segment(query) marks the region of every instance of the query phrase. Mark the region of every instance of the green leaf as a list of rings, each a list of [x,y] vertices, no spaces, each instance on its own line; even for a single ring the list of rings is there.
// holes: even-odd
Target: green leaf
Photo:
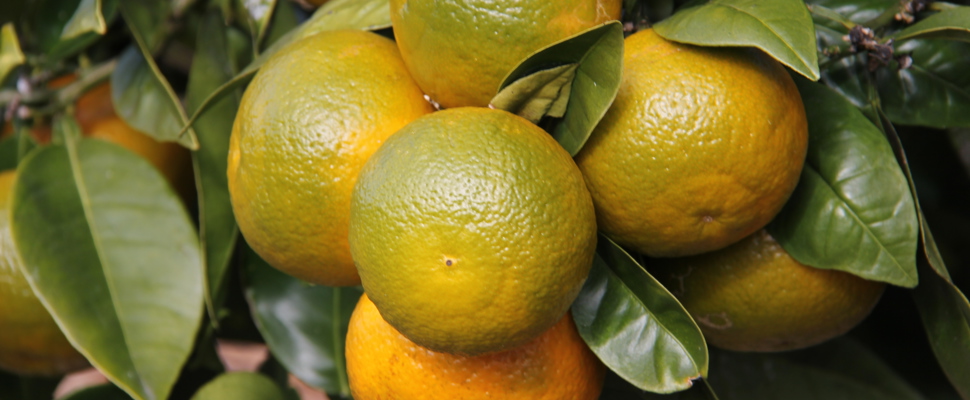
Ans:
[[[562,117],[565,112],[565,106],[568,102],[569,94],[573,80],[576,75],[578,64],[572,63],[537,71],[517,80],[506,86],[491,100],[490,104],[496,108],[514,113],[534,123],[538,123],[546,115],[553,117]]]
[[[347,379],[343,347],[351,314],[362,292],[359,287],[337,287],[315,286],[294,278],[271,267],[247,246],[244,263],[247,278],[246,293],[258,328],[274,356],[290,371],[307,384],[325,390],[328,394],[346,397],[350,394]]]
[[[0,140],[0,171],[2,171],[16,168],[18,163],[18,139],[14,136],[13,136]]]
[[[805,350],[776,354],[736,353],[724,351],[712,351],[710,383],[722,400],[774,399],[803,400],[923,400],[922,396],[868,349],[847,338],[841,338]]]
[[[25,273],[31,285],[72,344],[109,379],[137,399],[166,399],[191,350],[202,313],[203,273],[196,235],[191,221],[177,196],[154,167],[137,155],[106,141],[86,139],[38,148],[21,163],[11,202],[11,226],[17,248],[23,258]],[[55,131],[79,129],[72,120],[55,120]]]
[[[0,30],[0,82],[5,81],[8,74],[17,67],[24,63],[25,57],[21,50],[16,32],[13,23],[5,23]]]
[[[899,2],[896,0],[809,0],[805,3],[812,5],[819,5],[836,12],[840,14],[856,24],[863,24],[878,17],[891,8],[898,6]]]
[[[267,31],[270,26],[270,22],[273,18],[279,2],[275,0],[234,0],[239,4],[237,8],[243,10],[252,35],[252,42],[255,44],[262,43]]]
[[[284,393],[269,377],[261,374],[249,372],[233,372],[221,375],[208,383],[192,396],[191,400],[286,400]]]
[[[846,56],[829,61],[825,61],[821,73],[821,81],[847,99],[856,107],[863,108],[868,106],[866,81],[868,72],[865,66],[857,60],[857,56]],[[845,42],[841,39],[845,33],[821,26],[816,26],[816,32],[820,51],[825,48],[839,46]]]
[[[61,34],[61,40],[68,40],[88,32],[93,32],[99,35],[103,35],[107,30],[107,26],[102,11],[102,0],[82,0],[74,14],[64,27]]]
[[[140,0],[138,1],[122,1],[121,6],[122,15],[134,38],[145,50],[146,58],[151,58],[152,54],[159,50],[165,38],[168,20],[172,13],[172,1],[166,0]]]
[[[619,22],[614,21],[590,29],[555,43],[530,55],[505,77],[497,95],[491,102],[497,108],[516,113],[536,122],[544,115],[564,118],[553,131],[552,136],[572,155],[576,155],[585,143],[593,129],[603,116],[613,101],[619,88],[622,70],[623,48],[623,29]]]
[[[672,16],[654,26],[657,33],[669,40],[703,46],[752,46],[760,49],[808,79],[816,80],[820,78],[816,50],[814,26],[810,15],[802,0],[779,0],[773,1],[751,0],[713,0],[703,4],[682,8]]]
[[[690,388],[693,380],[708,375],[708,357],[706,344],[699,328],[676,298],[651,276],[620,247],[604,236],[600,236],[597,252],[590,275],[572,307],[573,316],[580,334],[597,356],[613,371],[640,389],[660,393],[668,393]]]
[[[69,38],[63,38],[66,27],[75,16],[81,5],[81,0],[30,0],[27,5],[22,27],[20,31],[25,47],[29,44],[34,53],[40,56],[38,61],[41,65],[49,67],[54,66],[63,59],[74,55],[86,48],[100,38],[101,34],[96,31],[89,31],[80,33]],[[118,0],[101,0],[100,12],[106,25],[116,16]]]
[[[930,39],[940,39],[957,40],[966,42],[970,42],[970,7],[956,7],[942,11],[906,28],[892,36],[897,40],[917,38]]]
[[[179,132],[187,120],[179,100],[153,61],[149,61],[136,45],[128,47],[121,55],[117,65],[111,76],[112,101],[119,116],[132,127],[160,141],[175,141],[190,149],[198,149],[199,143],[194,129],[189,129],[183,134]]]
[[[912,292],[931,348],[944,372],[956,390],[965,398],[970,398],[970,382],[967,378],[970,374],[970,305],[966,297],[952,281],[921,208],[917,196],[916,208],[918,213],[921,231],[922,251],[927,264],[920,263],[919,271],[922,283]],[[898,134],[882,113],[886,133],[897,155],[897,159],[905,172],[912,192],[917,193],[907,157]]]
[[[229,139],[239,100],[239,95],[224,97],[214,104],[195,124],[195,130],[199,133],[200,149],[192,153],[197,178],[196,183],[199,202],[200,238],[206,262],[208,304],[214,309],[213,303],[222,297],[219,292],[233,252],[238,235],[238,231],[229,197],[227,174]],[[220,15],[214,11],[207,15],[201,24],[197,38],[196,51],[190,72],[186,98],[186,108],[192,112],[213,91],[234,76],[226,31]]]
[[[970,75],[967,71],[970,42],[960,42],[940,40],[909,40],[896,46],[896,54],[910,53],[914,63],[909,69],[881,68],[876,72],[876,81],[883,109],[894,123],[944,128],[953,126],[970,127],[970,114],[966,110],[970,109]]]
[[[310,19],[277,40],[242,71],[211,94],[200,104],[187,123],[183,124],[182,131],[189,130],[202,113],[206,112],[213,103],[237,88],[247,83],[270,57],[288,44],[300,39],[325,31],[344,29],[376,30],[391,27],[390,16],[389,0],[331,0],[317,10]]]
[[[111,384],[103,384],[82,389],[63,398],[60,400],[131,400],[131,397],[118,387]]]
[[[930,345],[940,365],[954,387],[963,398],[970,398],[970,361],[970,304],[965,296],[955,285],[939,275],[924,267],[921,271],[922,281],[913,293]]]
[[[845,99],[824,86],[796,79],[804,102],[809,123],[809,149],[800,182],[785,207],[769,226],[769,231],[790,254],[801,263],[819,268],[842,270],[869,279],[906,287],[915,287],[918,281],[915,261],[919,227],[914,202],[905,176],[896,162],[892,149],[883,134],[858,110]]]
[[[267,48],[301,24],[297,18],[295,1],[283,1],[277,2],[268,28],[260,38],[260,42],[262,48]]]

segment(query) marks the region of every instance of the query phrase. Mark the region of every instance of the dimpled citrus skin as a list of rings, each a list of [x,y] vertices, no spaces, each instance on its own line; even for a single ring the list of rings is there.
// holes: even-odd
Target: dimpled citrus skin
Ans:
[[[391,0],[391,18],[396,40],[411,74],[426,93],[443,107],[486,106],[495,94],[506,75],[528,56],[546,46],[600,24],[620,18],[622,0],[461,0]]]
[[[366,164],[354,190],[351,212],[350,245],[364,288],[387,321],[412,340],[432,350],[473,355],[504,350],[527,342],[557,322],[574,300],[591,267],[596,241],[595,214],[581,175],[567,152],[549,135],[526,120],[504,111],[481,108],[459,108],[440,111],[415,120],[390,138]]]
[[[509,399],[530,400],[590,400],[598,398],[603,384],[606,368],[589,349],[577,332],[570,314],[566,314],[552,327],[533,340],[519,347],[502,352],[472,357],[435,352],[414,344],[382,319],[374,304],[364,295],[351,316],[346,343],[347,372],[353,397],[359,400],[407,400],[414,399],[437,400]]]
[[[651,271],[681,302],[698,323],[709,343],[721,348],[738,351],[783,351],[807,347],[844,334],[867,316],[880,298],[885,285],[879,282],[869,281],[842,271],[815,268],[798,263],[763,229],[726,249],[691,257],[655,260]]]
[[[410,121],[434,110],[407,73],[394,42],[375,34],[361,31],[336,31],[322,33],[291,44],[268,60],[246,90],[236,117],[230,141],[228,180],[233,208],[240,229],[250,246],[271,265],[284,272],[313,283],[335,286],[358,285],[359,281],[350,253],[347,237],[351,192],[360,168],[385,139]]]
[[[10,195],[16,175],[13,171],[0,172],[0,369],[22,375],[56,376],[83,368],[88,365],[86,359],[72,347],[46,309],[34,294],[19,267],[20,259],[16,252],[12,238],[9,216]]]
[[[649,256],[662,257],[693,255],[726,247],[765,226],[780,210],[796,186],[807,151],[807,120],[797,88],[782,66],[768,56],[754,49],[704,48],[668,42],[649,29],[626,38],[620,93],[576,159],[587,181],[596,206],[599,228],[614,240]]]

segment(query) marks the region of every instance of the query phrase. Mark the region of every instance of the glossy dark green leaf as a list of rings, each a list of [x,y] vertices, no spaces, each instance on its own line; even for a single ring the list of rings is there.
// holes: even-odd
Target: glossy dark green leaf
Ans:
[[[157,68],[153,61],[148,61],[136,45],[131,45],[123,52],[111,77],[112,100],[118,115],[134,128],[147,134],[160,141],[174,141],[190,149],[198,149],[199,143],[194,129],[189,129],[183,133],[179,132],[188,120],[178,98],[174,93],[167,81]]]
[[[963,42],[940,40],[909,40],[896,46],[896,53],[911,54],[913,62],[912,67],[902,70],[891,68],[882,68],[877,71],[876,80],[882,106],[886,113],[893,122],[901,124],[930,126],[940,128],[957,126],[970,127],[970,115],[967,111],[970,107],[970,73],[967,73],[967,67],[970,63],[970,42]]]
[[[964,294],[952,283],[927,268],[921,270],[921,284],[913,292],[930,345],[940,365],[954,387],[963,398],[970,398],[970,346],[970,304]]]
[[[297,6],[295,2],[282,0],[277,2],[268,28],[260,39],[261,49],[267,48],[300,25],[297,18],[296,9]]]
[[[970,7],[956,7],[942,11],[912,25],[894,35],[895,40],[911,39],[913,38],[934,39],[941,39],[956,40],[970,42]]]
[[[656,393],[668,393],[686,389],[692,386],[693,380],[707,375],[708,369],[707,347],[701,331],[678,300],[621,248],[606,237],[600,236],[597,252],[590,275],[572,307],[573,316],[580,334],[597,356],[613,371],[638,388]]]
[[[21,65],[25,61],[25,57],[21,50],[18,37],[14,27],[13,23],[5,23],[0,30],[0,82],[4,81],[9,73],[15,68]]]
[[[82,389],[67,396],[60,400],[130,400],[132,396],[129,396],[121,389],[111,384],[103,384]]]
[[[64,27],[60,39],[67,40],[89,32],[93,32],[99,35],[103,35],[107,29],[107,25],[104,17],[102,13],[102,0],[82,0],[74,14]]]
[[[912,292],[931,347],[941,367],[955,389],[965,398],[970,397],[970,341],[970,305],[966,297],[952,281],[919,203],[917,195],[917,210],[921,229],[922,251],[926,263],[919,263],[921,284]],[[898,134],[884,114],[885,132],[896,152],[897,158],[905,173],[913,193],[917,193],[915,183],[909,168],[909,163]]]
[[[866,85],[868,73],[864,64],[858,61],[858,56],[840,56],[836,55],[833,60],[822,60],[824,66],[821,70],[821,81],[847,99],[856,107],[863,108],[868,105],[868,90]],[[817,39],[820,51],[826,48],[837,47],[845,43],[842,39],[845,33],[822,26],[816,26]]]
[[[572,155],[578,153],[599,121],[612,103],[619,88],[622,69],[623,45],[623,32],[621,23],[615,21],[588,30],[550,45],[530,55],[505,77],[497,95],[491,101],[494,107],[516,113],[536,122],[544,115],[564,118],[550,134]]]
[[[248,82],[266,61],[270,57],[288,44],[300,39],[325,31],[344,29],[351,29],[374,30],[390,27],[390,15],[389,0],[331,0],[317,10],[310,19],[277,40],[231,80],[222,85],[205,99],[197,108],[190,119],[183,126],[182,131],[190,129],[194,123],[202,113],[206,112],[211,105],[222,97]]]
[[[708,2],[682,8],[672,16],[654,26],[657,33],[669,40],[704,46],[752,46],[760,49],[800,74],[812,80],[820,78],[816,50],[814,26],[810,15],[802,0],[779,0],[773,1],[751,0],[713,0]]]
[[[804,3],[812,5],[819,5],[825,7],[838,13],[855,23],[862,24],[875,19],[888,10],[898,6],[900,2],[895,0],[809,0]]]
[[[916,270],[916,251],[919,228],[914,202],[906,178],[896,161],[892,149],[883,134],[857,109],[841,96],[822,85],[796,79],[804,102],[809,123],[809,145],[807,157],[798,186],[781,212],[769,226],[769,231],[795,259],[802,263],[820,268],[842,270],[870,279],[913,288],[918,282]]]
[[[245,372],[234,372],[221,375],[208,383],[192,396],[191,400],[286,400],[284,393],[279,386],[268,377],[259,373]]]
[[[77,34],[69,38],[62,37],[65,32],[65,28],[79,9],[83,0],[32,0],[28,2],[20,34],[24,34],[25,43],[29,43],[39,57],[38,62],[46,66],[52,66],[67,57],[72,56],[89,46],[102,36],[96,31],[89,31]],[[101,0],[101,14],[107,25],[116,16],[118,0]]]
[[[125,21],[134,36],[146,50],[146,54],[153,54],[160,49],[168,29],[166,25],[172,13],[172,6],[174,2],[169,0],[141,0],[137,1],[121,1],[120,10]]]
[[[74,346],[113,382],[136,399],[166,399],[191,349],[202,314],[203,266],[194,227],[181,202],[162,176],[150,163],[121,147],[105,141],[86,139],[42,147],[34,151],[21,163],[11,202],[12,233],[31,285]],[[55,122],[55,130],[78,129],[73,121],[63,119]]]
[[[850,339],[842,338],[804,350],[775,354],[737,353],[722,351],[711,351],[711,372],[709,380],[721,400],[778,399],[793,400],[923,400],[922,396],[868,349]]]
[[[2,171],[16,168],[18,163],[18,139],[12,136],[7,138],[0,140],[0,171]]]
[[[362,292],[359,287],[331,287],[311,285],[274,269],[247,247],[245,254],[245,268],[247,279],[246,293],[256,323],[272,354],[292,373],[309,385],[323,389],[328,393],[348,397],[349,393],[344,356],[344,343],[350,316]]]
[[[207,113],[201,116],[194,126],[199,135],[200,149],[192,153],[197,178],[196,185],[199,202],[200,238],[206,261],[209,301],[219,298],[218,292],[233,252],[238,232],[229,197],[227,175],[229,139],[239,100],[239,95],[224,97],[214,104]],[[221,16],[216,13],[209,13],[200,26],[186,96],[186,108],[192,112],[213,91],[234,76],[234,70],[229,52],[230,48]]]
[[[276,0],[235,0],[237,4],[237,9],[244,11],[246,19],[252,34],[252,39],[253,43],[262,43],[262,39],[265,38],[267,30],[270,26],[276,10],[278,1]]]

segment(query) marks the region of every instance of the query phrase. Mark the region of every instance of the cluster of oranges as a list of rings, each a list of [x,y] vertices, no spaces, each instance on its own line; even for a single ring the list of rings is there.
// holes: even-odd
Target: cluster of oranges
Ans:
[[[684,302],[713,344],[740,350],[781,350],[807,346],[844,332],[867,314],[883,287],[840,272],[816,270],[793,261],[762,228],[780,211],[798,182],[807,149],[807,121],[796,86],[782,66],[758,50],[701,48],[669,42],[648,29],[626,38],[620,94],[574,160],[549,135],[523,118],[488,106],[505,76],[524,58],[549,44],[620,17],[620,0],[520,1],[515,2],[392,0],[393,40],[361,31],[330,31],[293,43],[268,60],[246,90],[232,132],[228,174],[234,212],[247,242],[272,266],[312,283],[337,286],[362,284],[365,291],[351,319],[345,354],[354,398],[597,398],[605,369],[581,340],[567,311],[589,273],[599,231],[637,252],[659,259],[650,266]],[[755,315],[762,310],[792,310],[800,306],[809,315]],[[746,295],[763,292],[774,306],[752,305]],[[800,287],[816,289],[829,300],[808,302]],[[838,322],[807,327],[829,318]],[[750,289],[759,284],[778,290]]]
[[[782,208],[797,185],[807,149],[807,121],[797,88],[783,66],[755,49],[697,47],[668,41],[648,29],[625,38],[621,85],[615,101],[576,157],[571,157],[553,138],[530,121],[489,106],[504,77],[530,54],[567,37],[620,18],[622,0],[496,1],[390,0],[394,40],[367,31],[328,31],[291,43],[267,60],[245,91],[230,137],[228,181],[234,215],[248,244],[273,267],[313,284],[365,287],[351,320],[345,350],[351,390],[356,399],[477,398],[596,399],[607,369],[584,343],[568,311],[590,271],[599,233],[649,258],[647,267],[682,301],[712,344],[733,350],[776,351],[805,347],[844,333],[869,313],[884,286],[841,272],[799,265],[763,228]],[[107,87],[99,87],[78,101],[75,113],[86,135],[118,141],[152,161],[175,183],[188,169],[184,148],[158,144],[129,128],[113,112]],[[0,246],[11,246],[5,207],[13,172],[0,175]],[[18,282],[0,279],[0,291],[30,295],[22,276]],[[56,374],[83,364],[82,360],[22,372]],[[0,275],[17,275],[16,260],[0,257]],[[45,349],[73,352],[61,336]],[[10,361],[0,348],[0,368],[23,361]],[[33,133],[41,142],[50,137],[42,128]],[[4,330],[0,344],[17,342]]]

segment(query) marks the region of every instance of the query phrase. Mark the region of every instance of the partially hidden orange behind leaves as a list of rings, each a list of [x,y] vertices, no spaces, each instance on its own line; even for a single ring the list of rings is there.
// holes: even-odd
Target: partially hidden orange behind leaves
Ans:
[[[623,0],[508,0],[504,1],[484,0],[391,0],[391,19],[397,44],[412,76],[430,98],[446,108],[465,106],[487,106],[507,74],[529,55],[551,44],[606,22],[619,19]]]
[[[346,360],[352,395],[356,400],[449,400],[506,399],[529,400],[596,400],[601,391],[605,374],[605,367],[580,337],[569,312],[551,328],[524,345],[505,351],[476,356],[455,355],[431,351],[412,342],[383,320],[375,305],[364,294],[351,317],[346,344]]]
[[[0,173],[0,370],[5,370],[19,375],[56,376],[83,368],[88,365],[87,360],[73,348],[44,306],[33,292],[21,270],[21,262],[13,243],[9,217],[9,200],[16,174],[13,170]]]
[[[885,284],[867,280],[842,271],[814,268],[797,262],[763,229],[745,239],[724,249],[691,257],[656,259],[648,264],[652,273],[676,296],[698,323],[709,344],[734,351],[782,351],[808,347],[844,334],[866,317],[881,297]]]

